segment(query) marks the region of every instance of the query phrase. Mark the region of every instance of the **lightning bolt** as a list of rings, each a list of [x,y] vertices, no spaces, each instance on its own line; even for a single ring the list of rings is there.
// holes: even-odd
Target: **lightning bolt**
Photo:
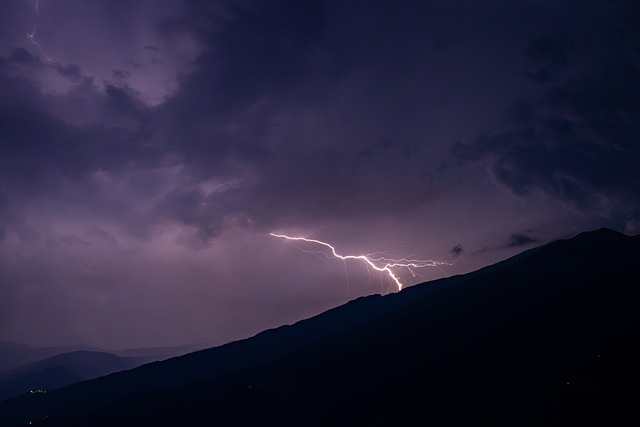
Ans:
[[[52,59],[46,52],[42,46],[35,38],[40,16],[39,13],[39,0],[36,0],[35,3],[36,21],[34,25],[33,30],[26,35],[28,39],[31,43],[37,47],[44,56],[49,63]]]
[[[328,249],[332,256],[344,261],[349,260],[354,260],[363,262],[367,267],[382,273],[386,273],[397,287],[398,291],[402,290],[403,285],[400,279],[393,270],[407,270],[415,277],[416,275],[413,270],[428,267],[438,267],[442,265],[450,265],[452,264],[444,261],[412,259],[405,258],[395,259],[376,255],[380,253],[356,255],[342,255],[337,252],[334,246],[328,243],[319,240],[302,237],[296,237],[288,236],[283,234],[269,233],[271,236],[289,241],[302,241],[322,246]],[[326,255],[325,252],[312,251],[312,253]]]

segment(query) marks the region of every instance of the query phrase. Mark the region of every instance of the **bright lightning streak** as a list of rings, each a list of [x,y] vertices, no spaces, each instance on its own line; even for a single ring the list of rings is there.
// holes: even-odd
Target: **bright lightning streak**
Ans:
[[[381,256],[376,258],[375,254],[353,255],[341,255],[337,253],[335,247],[325,242],[319,240],[302,237],[294,237],[281,234],[269,233],[273,237],[284,239],[290,241],[302,241],[323,246],[329,249],[333,257],[343,260],[358,260],[363,262],[368,267],[380,272],[386,273],[396,285],[399,291],[403,286],[399,277],[394,273],[394,269],[406,269],[415,277],[414,269],[429,267],[437,267],[443,265],[450,265],[450,263],[442,261],[411,259],[406,258],[394,259]]]
[[[52,60],[41,45],[35,38],[38,24],[40,16],[39,13],[39,0],[36,0],[35,3],[36,21],[34,25],[33,30],[26,35],[30,42],[37,47],[40,51],[45,57],[48,62],[51,62]]]

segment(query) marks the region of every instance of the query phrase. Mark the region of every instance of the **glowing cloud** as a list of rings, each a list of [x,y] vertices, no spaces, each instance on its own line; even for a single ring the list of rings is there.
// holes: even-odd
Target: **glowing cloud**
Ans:
[[[357,260],[362,262],[367,266],[377,271],[386,273],[397,286],[398,291],[402,289],[403,285],[399,278],[393,270],[403,269],[407,270],[415,277],[414,269],[430,267],[438,267],[442,265],[450,265],[452,264],[444,261],[431,260],[411,259],[404,258],[396,259],[379,256],[375,254],[347,255],[341,255],[337,253],[335,247],[323,241],[301,237],[294,237],[281,234],[269,233],[273,237],[284,239],[290,241],[302,241],[323,246],[327,248],[333,257],[343,260]]]

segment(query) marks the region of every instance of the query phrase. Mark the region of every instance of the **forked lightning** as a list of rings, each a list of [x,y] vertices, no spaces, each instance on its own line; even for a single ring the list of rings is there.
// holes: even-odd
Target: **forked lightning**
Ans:
[[[33,30],[26,35],[30,42],[36,46],[44,56],[49,63],[52,59],[46,52],[42,46],[35,38],[38,24],[40,16],[39,13],[39,0],[36,0],[35,3],[36,21],[34,25]]]
[[[302,237],[298,237],[288,236],[283,234],[269,233],[271,236],[291,241],[302,241],[323,246],[329,249],[333,257],[343,260],[358,260],[362,262],[367,266],[377,271],[386,273],[396,285],[398,290],[402,289],[403,285],[400,279],[393,270],[405,269],[415,275],[411,269],[416,269],[430,267],[437,267],[443,265],[450,265],[450,263],[444,261],[412,259],[403,258],[397,259],[382,257],[377,257],[371,254],[353,255],[341,255],[337,253],[335,247],[328,243],[319,240]]]

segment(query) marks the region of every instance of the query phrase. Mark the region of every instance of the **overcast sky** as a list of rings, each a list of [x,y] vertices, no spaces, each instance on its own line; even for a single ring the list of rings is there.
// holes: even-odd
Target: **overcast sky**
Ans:
[[[605,226],[634,235],[640,232],[640,8],[635,0],[571,1],[333,1],[39,0],[3,0],[0,15],[0,340],[42,345],[79,343],[112,348],[224,342],[307,317],[362,295],[396,291],[388,275],[366,270],[361,263],[325,259],[309,251],[323,249],[313,245],[293,245],[269,235],[270,231],[330,241],[342,255],[383,252],[386,257],[432,259],[452,264],[397,272],[405,285],[470,271],[554,239]]]

